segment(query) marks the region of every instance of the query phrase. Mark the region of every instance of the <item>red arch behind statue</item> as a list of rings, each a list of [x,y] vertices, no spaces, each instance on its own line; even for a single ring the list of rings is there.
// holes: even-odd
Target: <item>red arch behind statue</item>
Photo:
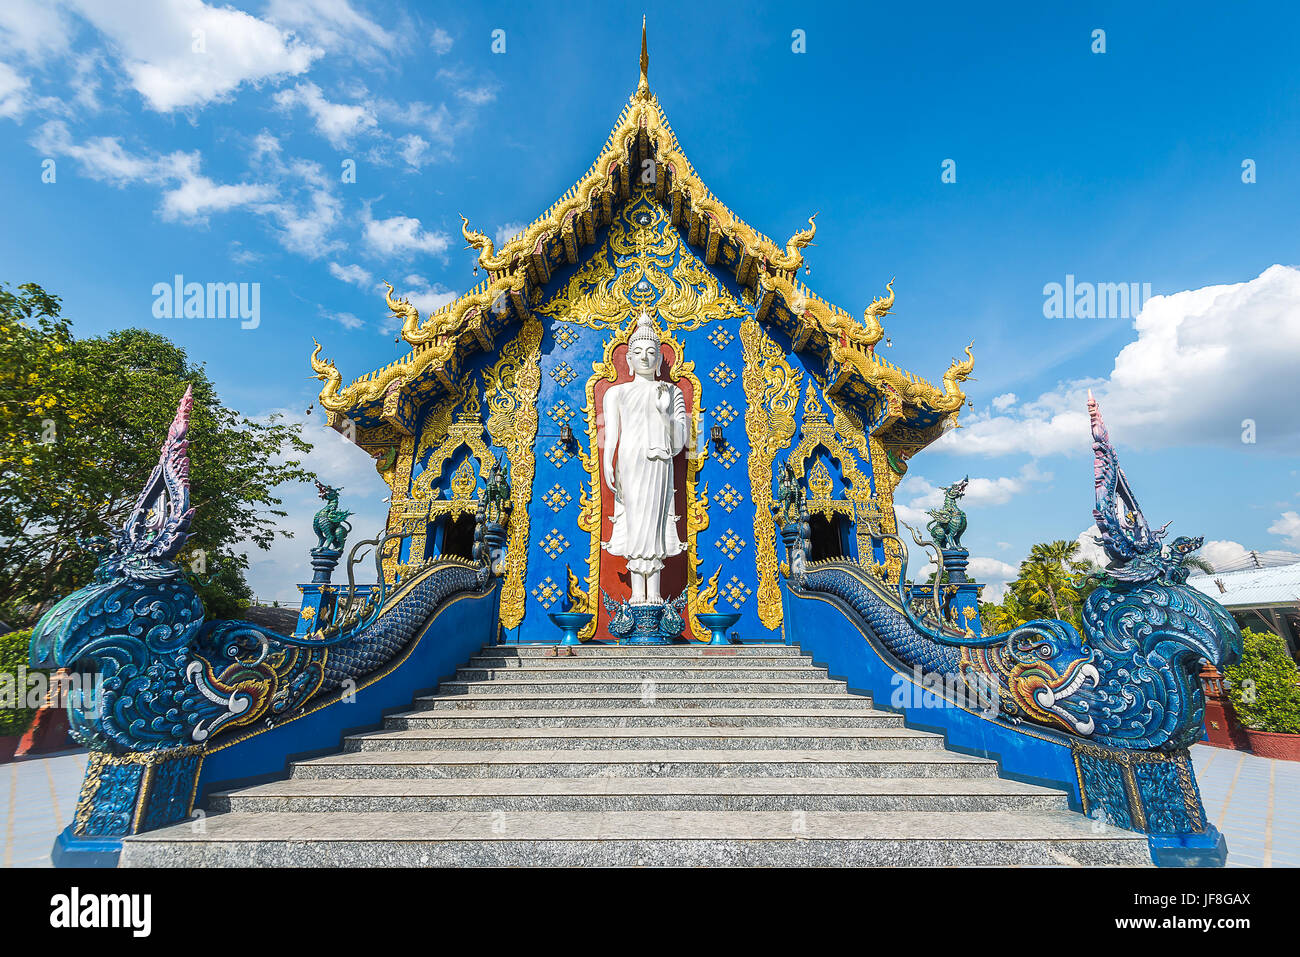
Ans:
[[[692,436],[688,428],[687,445],[673,458],[674,504],[679,539],[688,544],[688,550],[665,561],[660,580],[661,594],[665,600],[676,598],[686,587],[690,543],[687,537],[687,453]],[[630,381],[633,377],[626,362],[627,343],[620,343],[612,352],[610,360],[618,376],[614,380],[598,379],[593,390],[593,401],[597,417],[597,476],[600,492],[600,542],[608,542],[612,534],[613,493],[605,484],[600,471],[600,457],[604,448],[603,406],[605,393],[613,386]],[[630,596],[630,579],[625,558],[608,554],[601,548],[598,584],[600,589],[618,604]],[[656,376],[656,381],[670,382],[682,390],[689,423],[693,417],[697,402],[693,381],[684,376],[672,380],[667,373],[678,359],[676,347],[669,343],[661,343],[661,371]],[[599,594],[595,599],[596,626],[594,640],[617,640],[608,630],[609,615]]]

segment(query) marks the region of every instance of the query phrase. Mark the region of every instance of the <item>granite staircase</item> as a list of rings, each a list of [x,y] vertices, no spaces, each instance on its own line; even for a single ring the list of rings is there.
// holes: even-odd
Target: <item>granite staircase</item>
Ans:
[[[288,779],[212,796],[201,829],[189,823],[132,837],[124,843],[122,866],[797,865],[1149,865],[1146,838],[1113,828],[1103,829],[1069,809],[1063,792],[1000,778],[996,762],[944,750],[941,736],[904,728],[901,716],[876,709],[791,646],[583,646],[570,657],[548,657],[551,646],[488,645],[434,695],[417,698],[411,710],[390,716],[381,730],[349,736],[338,753],[293,764]]]

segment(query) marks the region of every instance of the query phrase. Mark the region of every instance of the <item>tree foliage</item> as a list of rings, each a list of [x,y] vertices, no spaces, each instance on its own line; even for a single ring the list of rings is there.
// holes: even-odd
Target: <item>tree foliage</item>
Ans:
[[[194,387],[190,432],[191,502],[197,508],[183,561],[193,570],[194,581],[212,616],[229,616],[252,596],[243,576],[248,560],[233,547],[246,541],[267,549],[279,532],[275,519],[285,515],[273,490],[281,483],[308,481],[315,476],[301,467],[301,455],[311,450],[296,426],[277,421],[255,422],[224,406],[204,369],[164,336],[142,329],[124,329],[101,337],[75,339],[58,299],[35,284],[24,284],[15,292],[0,283],[0,617],[14,623],[32,620],[46,604],[89,582],[96,560],[80,543],[91,536],[110,536],[123,524],[154,465],[185,386]]]
[[[1300,674],[1288,653],[1284,638],[1272,632],[1243,629],[1243,655],[1238,665],[1225,667],[1224,672],[1230,697],[1237,715],[1247,727],[1259,731],[1296,734],[1300,732]]]
[[[10,694],[19,702],[24,701],[28,691],[26,677],[32,675],[49,673],[27,668],[31,629],[0,634],[0,690],[0,698]],[[20,735],[25,732],[35,713],[35,709],[20,705],[16,707],[0,707],[0,736]]]
[[[1035,619],[1059,619],[1067,621],[1082,629],[1082,607],[1096,586],[1087,576],[1091,572],[1097,570],[1095,564],[1078,558],[1079,543],[1061,540],[1033,545],[1028,556],[1020,565],[1017,578],[1010,583],[1002,603],[980,603],[981,620],[985,633],[995,633],[1009,630]]]

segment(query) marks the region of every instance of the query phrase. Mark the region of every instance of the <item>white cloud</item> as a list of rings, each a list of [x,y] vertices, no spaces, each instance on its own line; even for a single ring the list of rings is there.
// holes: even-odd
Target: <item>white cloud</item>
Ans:
[[[1292,447],[1300,440],[1300,420],[1295,416],[1294,377],[1300,362],[1300,269],[1274,264],[1254,279],[1237,284],[1211,286],[1150,298],[1133,323],[1138,336],[1118,353],[1109,377],[1069,381],[1020,406],[1016,414],[971,415],[962,428],[948,433],[934,445],[951,452],[989,455],[1085,453],[1091,448],[1085,395],[1090,386],[1097,396],[1112,436],[1118,442],[1151,448],[1181,445],[1241,446],[1245,419],[1253,420],[1259,446]]]
[[[496,97],[496,91],[494,87],[484,85],[470,88],[462,88],[455,91],[458,97],[475,106],[481,106],[494,101]]]
[[[84,175],[119,186],[142,181],[158,184],[167,178],[166,170],[174,167],[167,161],[154,157],[140,156],[127,151],[116,137],[93,137],[80,144],[75,143],[66,124],[61,121],[49,121],[39,128],[31,143],[37,151],[45,155],[70,157],[77,161]],[[176,157],[184,154],[171,154]]]
[[[378,220],[371,218],[368,210],[364,215],[363,239],[369,248],[378,255],[408,258],[413,253],[443,254],[450,244],[449,235],[439,232],[429,232],[423,229],[418,219],[404,216],[397,216]]]
[[[397,102],[380,98],[375,100],[373,106],[376,116],[381,117],[386,125],[404,126],[416,130],[395,139],[400,146],[398,154],[410,166],[418,168],[435,161],[445,161],[453,157],[452,149],[457,134],[467,128],[468,122],[464,115],[458,120],[444,102],[436,106],[420,101]]]
[[[274,98],[276,105],[285,110],[298,105],[303,106],[314,119],[317,132],[327,139],[335,149],[345,149],[355,135],[377,128],[377,121],[369,105],[335,103],[326,99],[316,83],[304,82],[276,94]]]
[[[1018,575],[1018,568],[995,558],[979,557],[971,557],[968,562],[967,573],[969,579],[985,586],[981,594],[981,600],[988,602],[1000,602],[1005,594],[1009,584]],[[936,569],[935,563],[931,561],[908,575],[914,582],[923,583]]]
[[[996,506],[1005,504],[1028,490],[1032,484],[1052,481],[1053,473],[1041,471],[1033,461],[1022,466],[1019,475],[993,478],[969,478],[965,494],[959,503],[964,507]],[[895,495],[896,508],[907,521],[919,520],[923,524],[929,520],[924,510],[941,506],[944,498],[944,488],[933,484],[919,474],[909,473],[904,479]],[[900,505],[899,496],[905,492],[909,501]]]
[[[259,184],[218,184],[198,172],[199,162],[198,153],[188,154],[175,154],[175,174],[179,180],[177,185],[164,192],[161,211],[164,221],[204,221],[209,214],[264,202],[275,194],[270,186]]]
[[[357,10],[346,0],[272,0],[266,11],[268,18],[277,24],[294,29],[330,51],[356,53],[359,40],[363,40],[384,50],[395,50],[399,45],[399,35],[389,32]]]
[[[1077,554],[1078,559],[1082,561],[1090,561],[1094,564],[1103,568],[1108,565],[1109,559],[1104,549],[1096,540],[1100,533],[1095,524],[1082,531],[1076,539],[1080,549]]]
[[[498,227],[495,232],[495,241],[498,249],[505,245],[508,241],[521,232],[525,228],[525,224],[518,222],[511,222]]]
[[[454,42],[452,37],[447,31],[440,27],[434,29],[430,39],[430,44],[437,55],[444,55],[451,51]]]
[[[252,250],[247,249],[237,240],[231,242],[230,247],[230,257],[235,263],[245,266],[262,261],[262,255]]]
[[[461,69],[444,68],[437,71],[436,78],[450,85],[458,98],[474,106],[482,106],[496,99],[496,89],[494,85],[477,82],[482,74]]]
[[[19,75],[14,69],[4,62],[0,62],[0,117],[15,118],[21,115],[27,109],[27,98],[31,85],[29,80]]]
[[[70,0],[70,4],[109,39],[131,85],[154,111],[165,112],[201,106],[224,97],[245,83],[258,85],[261,81],[304,73],[324,51],[301,42],[270,23],[228,6],[215,7],[198,0],[139,0],[127,4],[113,0]]]
[[[342,244],[328,235],[340,219],[343,204],[332,191],[333,183],[319,164],[301,159],[281,161],[279,140],[264,131],[253,140],[253,158],[270,182],[256,183],[220,184],[200,173],[200,154],[179,151],[164,155],[137,154],[126,149],[116,137],[94,137],[76,144],[63,121],[49,121],[37,131],[31,144],[44,155],[69,157],[76,161],[85,176],[119,186],[141,183],[162,187],[161,217],[168,221],[203,223],[209,214],[243,208],[274,223],[276,239],[288,250],[314,260],[337,250]]]
[[[368,270],[357,264],[342,265],[332,262],[328,264],[329,273],[341,281],[356,285],[365,290],[372,289],[375,284],[373,276]]]
[[[344,326],[344,328],[351,330],[362,328],[365,324],[363,320],[359,318],[354,314],[349,312],[329,313],[324,314],[332,320],[337,322]]]
[[[999,411],[1005,411],[1017,402],[1017,397],[1015,393],[1006,393],[993,398],[991,403],[994,408]]]
[[[982,593],[982,600],[992,602],[1001,602],[1010,582],[1015,579],[1018,573],[1018,568],[995,558],[983,557],[971,557],[967,569],[968,578],[986,585]]]
[[[99,97],[101,82],[100,74],[104,69],[104,59],[97,53],[84,53],[74,57],[72,61],[73,75],[69,83],[70,88],[74,94],[74,101],[88,111],[99,112],[101,108]]]
[[[1266,530],[1270,533],[1282,537],[1284,543],[1294,548],[1300,548],[1300,514],[1295,511],[1286,511]]]
[[[254,206],[269,199],[275,192],[269,185],[252,183],[219,184],[200,173],[200,153],[173,152],[165,155],[136,154],[127,150],[116,137],[93,137],[79,144],[74,141],[65,123],[51,120],[38,129],[32,145],[46,156],[67,156],[75,161],[84,175],[119,187],[139,183],[164,187],[159,213],[164,220],[203,222],[209,213]]]
[[[46,0],[5,0],[0,5],[0,51],[20,53],[33,61],[66,50],[70,41],[70,26],[67,19],[57,5]]]
[[[338,197],[324,190],[312,189],[305,201],[299,204],[278,204],[270,210],[280,225],[279,241],[290,251],[314,259],[343,248],[341,241],[328,239],[329,232],[339,220],[342,204]]]
[[[458,294],[439,283],[431,283],[422,276],[413,274],[404,277],[406,287],[402,294],[425,315],[455,300]],[[387,328],[390,332],[396,326],[396,320],[390,319]]]
[[[286,249],[309,259],[316,259],[342,248],[341,241],[329,239],[329,234],[341,217],[342,201],[333,191],[334,183],[319,164],[298,158],[285,163],[275,155],[267,167],[281,185],[280,202],[266,204],[261,211],[278,224],[277,239]]]
[[[430,162],[433,157],[430,145],[425,139],[417,134],[406,134],[397,141],[402,145],[398,155],[411,167],[418,169]]]

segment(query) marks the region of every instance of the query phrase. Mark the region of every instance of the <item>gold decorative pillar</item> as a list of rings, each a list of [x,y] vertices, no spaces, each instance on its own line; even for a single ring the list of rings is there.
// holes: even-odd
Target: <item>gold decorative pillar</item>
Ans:
[[[507,570],[501,596],[501,625],[506,630],[516,628],[524,617],[526,594],[524,582],[529,542],[529,514],[535,471],[534,445],[538,429],[537,397],[540,389],[540,344],[543,330],[540,322],[530,316],[515,339],[502,348],[500,358],[485,374],[485,397],[489,412],[486,427],[495,445],[505,450],[511,466],[512,507],[508,531]]]
[[[772,493],[773,462],[778,452],[789,447],[795,431],[794,410],[797,404],[802,376],[786,359],[784,352],[766,333],[755,318],[747,318],[741,322],[740,333],[745,363],[742,380],[746,401],[745,427],[751,450],[749,465],[752,498],[755,509],[755,557],[758,575],[757,604],[760,621],[770,629],[780,628],[782,617]]]

